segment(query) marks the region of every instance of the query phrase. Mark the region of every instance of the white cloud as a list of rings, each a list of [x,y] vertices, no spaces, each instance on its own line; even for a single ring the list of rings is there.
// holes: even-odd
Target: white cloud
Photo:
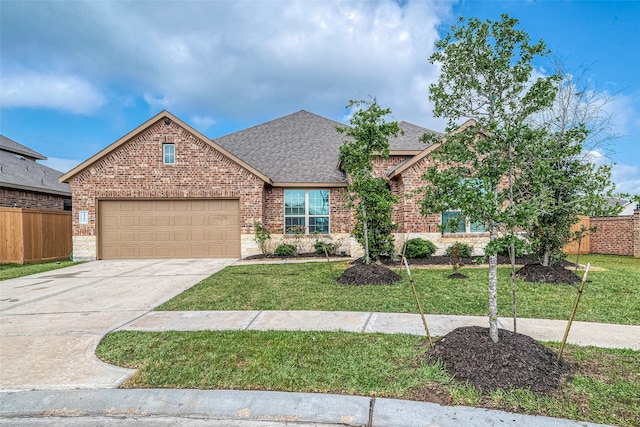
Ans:
[[[206,130],[216,123],[216,121],[213,117],[207,116],[193,116],[192,120],[196,129],[200,131],[204,131]]]
[[[106,103],[105,97],[87,81],[74,75],[56,75],[32,73],[2,75],[3,82],[0,88],[0,98],[3,107],[21,107],[57,109],[77,114],[89,114],[94,112]]]
[[[426,87],[437,78],[437,68],[427,61],[439,36],[435,28],[452,7],[449,2],[408,2],[402,6],[393,0],[369,2],[282,1],[274,2],[163,1],[160,7],[150,7],[146,2],[77,2],[70,8],[59,2],[31,2],[3,5],[4,24],[3,58],[9,67],[71,69],[74,74],[91,76],[104,84],[137,93],[153,108],[171,108],[194,115],[202,112],[234,120],[271,118],[303,108],[322,114],[336,116],[336,106],[342,107],[350,100],[376,96],[381,105],[392,108],[395,117],[427,125],[433,122]]]
[[[640,195],[640,169],[638,166],[623,164],[615,164],[612,169],[612,179],[616,184],[616,191],[623,193],[627,193]]]
[[[73,159],[67,159],[51,157],[48,157],[48,159],[40,162],[44,165],[56,170],[66,173],[81,163],[81,161]]]

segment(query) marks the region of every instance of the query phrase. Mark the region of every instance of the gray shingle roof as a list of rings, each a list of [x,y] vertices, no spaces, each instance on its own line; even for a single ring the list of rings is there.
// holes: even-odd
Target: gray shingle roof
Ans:
[[[59,183],[58,179],[63,173],[36,162],[35,159],[47,159],[44,156],[3,136],[0,139],[0,186],[17,189],[71,197],[71,190],[69,184],[63,183]]]
[[[274,183],[341,183],[346,182],[345,174],[338,169],[339,157],[339,148],[343,143],[345,136],[336,132],[336,127],[345,127],[346,125],[306,111],[302,110],[295,113],[237,132],[218,138],[213,141],[269,177]],[[404,135],[390,140],[391,151],[409,151],[424,150],[427,146],[419,141],[419,137],[430,130],[405,122],[400,122],[399,126],[405,131]]]
[[[444,134],[404,121],[398,123],[399,127],[403,130],[404,134],[389,140],[391,151],[400,151],[404,150],[413,151],[421,151],[430,146],[420,141],[420,139],[424,133],[433,133],[443,137]]]
[[[25,157],[31,158],[32,159],[45,160],[48,158],[43,155],[3,135],[0,135],[0,150],[3,150],[19,154]]]

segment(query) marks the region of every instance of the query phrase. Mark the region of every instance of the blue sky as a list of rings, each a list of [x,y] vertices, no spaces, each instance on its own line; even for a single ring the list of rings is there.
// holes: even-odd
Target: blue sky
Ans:
[[[615,164],[614,179],[620,191],[640,193],[640,47],[640,1],[284,1],[49,1],[0,1],[0,133],[50,157],[46,164],[64,172],[113,142],[165,108],[212,139],[302,109],[345,122],[347,101],[375,96],[381,105],[391,108],[395,120],[405,120],[437,130],[444,130],[444,121],[433,118],[427,87],[438,78],[438,69],[427,61],[436,41],[444,35],[459,16],[498,20],[502,12],[518,19],[533,41],[543,39],[555,55],[562,57],[569,72],[587,68],[583,76],[589,87],[612,99],[604,108],[613,116],[612,129],[620,136],[606,153]],[[549,59],[535,63],[540,74],[551,72]]]

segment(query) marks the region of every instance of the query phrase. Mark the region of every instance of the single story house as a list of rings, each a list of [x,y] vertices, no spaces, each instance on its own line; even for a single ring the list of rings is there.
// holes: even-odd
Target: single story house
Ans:
[[[55,210],[64,210],[71,211],[71,189],[69,184],[58,181],[63,172],[48,167],[37,162],[39,160],[47,160],[45,156],[3,135],[0,135],[0,207],[8,207],[28,209]]]
[[[73,195],[73,253],[76,260],[134,258],[245,257],[260,252],[255,236],[255,224],[260,223],[271,231],[273,245],[291,238],[310,244],[320,237],[340,241],[342,250],[353,256],[361,255],[362,249],[349,234],[353,226],[353,214],[345,205],[346,174],[339,167],[339,149],[345,138],[335,129],[346,125],[303,110],[268,122],[212,140],[167,111],[163,111],[62,176],[59,181],[70,183]],[[488,238],[482,229],[473,229],[462,220],[456,233],[441,233],[438,227],[446,213],[425,217],[420,214],[420,199],[409,195],[425,184],[419,179],[430,162],[430,154],[435,148],[419,141],[421,134],[434,131],[405,122],[398,122],[404,134],[390,140],[391,155],[388,160],[376,160],[374,173],[387,178],[391,190],[400,200],[393,210],[393,220],[398,224],[396,239],[399,245],[408,238],[421,237],[431,240],[442,250],[454,241],[464,241],[474,246],[479,254]],[[290,230],[298,225],[304,230],[305,236],[291,235]]]

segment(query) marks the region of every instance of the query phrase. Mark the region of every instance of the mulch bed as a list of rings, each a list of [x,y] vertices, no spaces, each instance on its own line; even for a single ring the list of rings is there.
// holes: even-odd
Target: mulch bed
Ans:
[[[373,284],[390,284],[399,281],[401,277],[386,267],[401,267],[401,260],[384,256],[377,262],[366,266],[359,260],[352,261],[352,265],[337,281],[342,284],[360,285]],[[574,267],[575,265],[567,261],[560,261],[553,266],[545,267],[541,265],[536,257],[526,256],[516,259],[516,265],[525,265],[516,272],[517,276],[528,282],[559,284],[569,284],[580,283],[581,278],[565,267]],[[433,256],[428,258],[415,258],[407,260],[410,266],[450,266],[450,258],[445,256]],[[325,258],[314,253],[304,253],[294,257],[281,257],[273,255],[256,255],[250,256],[244,259],[284,259]],[[460,266],[488,265],[487,257],[477,257],[475,258],[462,258]],[[510,258],[503,256],[498,256],[498,265],[510,265]],[[461,279],[469,278],[460,272],[449,275],[449,279]],[[482,260],[481,264],[476,260]]]
[[[341,276],[337,280],[338,283],[351,285],[390,284],[400,281],[402,277],[384,265],[374,262],[365,265],[361,260],[354,260],[351,267],[347,268]]]
[[[548,266],[544,266],[538,263],[533,264],[526,264],[516,272],[516,276],[521,278],[528,282],[538,282],[554,284],[572,284],[581,282],[581,278],[572,271],[567,269],[560,265]]]
[[[434,342],[434,347],[428,357],[432,360],[439,360],[448,372],[458,381],[467,382],[485,392],[501,389],[529,389],[534,392],[546,393],[558,389],[562,382],[564,374],[570,372],[567,364],[557,362],[556,353],[540,344],[531,337],[506,330],[499,329],[499,343],[494,343],[490,337],[488,328],[474,326],[458,328]]]

